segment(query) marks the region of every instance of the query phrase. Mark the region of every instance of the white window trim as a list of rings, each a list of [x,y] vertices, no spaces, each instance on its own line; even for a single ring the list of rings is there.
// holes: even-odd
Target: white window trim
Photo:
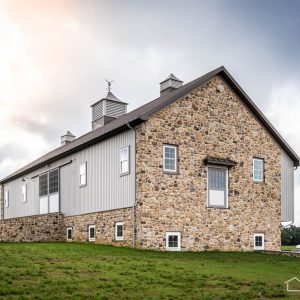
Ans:
[[[9,192],[7,189],[4,194],[4,205],[7,209],[9,206]]]
[[[22,202],[25,203],[27,202],[27,187],[26,183],[22,185]]]
[[[72,241],[73,237],[73,229],[70,225],[69,227],[67,227],[66,231],[67,241]],[[71,230],[71,238],[68,237],[68,231]]]
[[[164,172],[173,173],[177,173],[177,165],[178,155],[177,150],[178,152],[178,146],[175,145],[165,144],[163,146],[163,170]],[[165,148],[171,148],[175,149],[175,170],[171,169],[166,169],[165,164]]]
[[[166,232],[166,250],[169,251],[181,251],[181,232]],[[178,237],[178,247],[169,247],[169,236],[173,236],[171,235],[177,235]]]
[[[87,163],[85,160],[85,162],[80,164],[79,169],[79,186],[82,187],[86,186],[87,184]],[[85,182],[86,183],[81,183],[81,176],[84,176]],[[84,172],[85,173],[81,174],[81,167],[84,166]]]
[[[253,237],[253,246],[254,250],[264,250],[265,243],[264,238],[264,234],[260,233],[255,233]],[[262,246],[256,246],[255,243],[255,237],[256,237],[258,236],[262,237]]]
[[[126,146],[126,147],[121,148],[119,152],[119,158],[120,172],[120,176],[122,176],[130,174],[130,146]],[[121,154],[122,150],[126,150],[125,149],[127,150],[127,158],[128,166],[128,170],[124,172],[122,172],[122,162],[126,161],[127,160],[121,161]]]
[[[89,241],[95,241],[96,234],[96,230],[95,225],[89,225],[88,228],[88,237]],[[92,239],[90,236],[90,229],[93,228],[94,228],[94,236]]]
[[[210,208],[223,208],[228,209],[229,205],[228,196],[228,188],[229,190],[228,181],[228,167],[221,166],[215,165],[207,165],[207,207]],[[209,168],[213,168],[224,169],[226,170],[226,180],[225,185],[226,183],[225,198],[225,206],[211,205],[209,203],[209,189],[208,174],[208,170]]]
[[[253,181],[256,182],[263,182],[264,180],[264,160],[260,158],[253,158],[252,167],[252,171],[253,175],[252,173]],[[262,178],[260,179],[256,179],[254,173],[255,175],[254,162],[256,161],[261,161],[262,163],[262,171],[261,169],[262,174]]]
[[[122,222],[116,222],[115,225],[115,239],[116,241],[120,241],[124,240],[124,223]],[[117,236],[117,227],[121,225],[122,227],[122,231],[123,235],[121,236]]]

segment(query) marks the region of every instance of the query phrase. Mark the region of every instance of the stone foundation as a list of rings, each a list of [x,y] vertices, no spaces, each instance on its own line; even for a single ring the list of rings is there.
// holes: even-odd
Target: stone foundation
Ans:
[[[120,209],[87,214],[74,216],[64,217],[65,231],[65,241],[66,239],[66,231],[67,227],[72,227],[72,240],[80,242],[88,242],[88,225],[95,225],[95,243],[108,244],[119,246],[127,246],[131,247],[133,240],[132,232],[133,226],[133,208],[123,208],[125,209]],[[115,222],[123,222],[123,233],[124,239],[120,241],[115,240]]]
[[[0,242],[39,242],[60,241],[64,241],[65,239],[64,222],[62,213],[50,213],[52,214],[39,215],[2,220],[0,222]]]

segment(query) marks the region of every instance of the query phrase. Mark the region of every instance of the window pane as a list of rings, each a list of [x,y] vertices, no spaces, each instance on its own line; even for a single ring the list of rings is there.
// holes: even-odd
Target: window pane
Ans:
[[[121,173],[127,173],[129,169],[128,162],[129,161],[124,161],[122,162],[121,163]]]
[[[117,225],[117,237],[122,237],[123,235],[123,225]]]
[[[176,235],[171,235],[168,237],[168,241],[169,247],[178,247],[178,236]]]
[[[90,239],[94,239],[95,237],[95,228],[94,227],[90,227],[89,230],[89,237]]]
[[[224,169],[213,168],[209,168],[208,171],[208,185],[209,189],[222,190],[226,190],[226,170]]]
[[[176,151],[174,147],[170,148],[172,147],[165,147],[165,158],[171,158],[175,159],[176,153]]]
[[[40,197],[44,196],[48,194],[48,173],[44,174],[39,176],[39,195]]]
[[[70,227],[67,231],[67,239],[72,239],[72,230]]]
[[[125,148],[121,150],[120,151],[120,160],[121,162],[127,160],[128,160],[128,150],[129,149]]]
[[[168,171],[172,171],[176,172],[176,147],[172,146],[164,146],[164,170]]]
[[[253,179],[259,181],[263,181],[263,160],[261,159],[254,159],[253,162]]]
[[[80,165],[80,175],[84,175],[86,172],[86,163],[84,163]]]
[[[255,236],[255,246],[260,247],[262,246],[262,236]]]
[[[56,169],[54,170],[49,172],[49,194],[57,193],[59,189],[59,176],[58,169]]]

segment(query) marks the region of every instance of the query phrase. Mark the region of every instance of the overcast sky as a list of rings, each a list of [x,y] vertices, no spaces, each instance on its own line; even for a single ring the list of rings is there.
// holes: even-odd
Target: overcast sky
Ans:
[[[223,64],[295,150],[300,154],[300,1],[295,0],[273,1],[256,0],[246,1],[237,0],[193,1],[102,1],[74,0],[12,1],[0,0],[0,179],[60,144],[60,136],[68,130],[78,136],[91,129],[91,112],[89,106],[106,94],[105,78],[114,80],[113,91],[116,96],[129,103],[129,111],[159,96],[159,83],[172,72],[186,83]],[[300,172],[296,171],[295,181],[296,195],[296,222],[300,226]]]

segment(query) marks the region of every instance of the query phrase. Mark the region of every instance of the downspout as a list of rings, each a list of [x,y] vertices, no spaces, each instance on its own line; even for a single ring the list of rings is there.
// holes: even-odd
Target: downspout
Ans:
[[[132,207],[132,248],[135,248],[136,246],[136,225],[135,227],[136,219],[136,204],[137,200],[136,193],[136,133],[135,129],[131,126],[129,122],[128,121],[127,126],[128,128],[134,131],[134,144],[135,142],[134,148],[135,152],[134,150],[134,171],[135,189],[135,197],[134,204]]]
[[[0,194],[1,192],[0,197],[0,220],[4,220],[4,186],[2,183],[0,186]]]

